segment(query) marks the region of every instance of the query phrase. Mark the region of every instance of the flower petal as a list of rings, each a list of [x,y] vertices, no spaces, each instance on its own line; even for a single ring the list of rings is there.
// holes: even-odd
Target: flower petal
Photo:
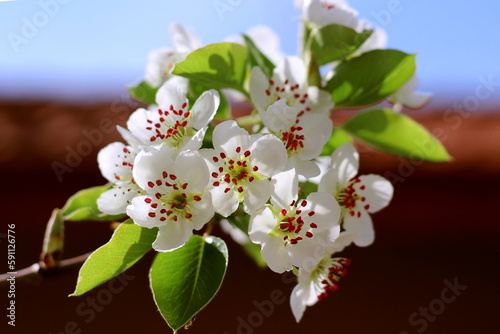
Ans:
[[[202,146],[205,135],[208,128],[209,127],[203,127],[195,133],[192,137],[184,136],[183,141],[184,142],[180,145],[178,150],[181,151],[190,150],[195,151],[199,150]]]
[[[145,201],[146,200],[151,203],[156,202],[155,199],[148,196],[140,196],[133,199],[131,205],[127,206],[126,211],[128,216],[129,216],[133,219],[134,223],[140,226],[148,228],[158,227],[163,225],[166,223],[159,220],[156,214],[153,218],[149,214],[156,211],[150,207],[152,206]]]
[[[183,109],[183,104],[188,102],[186,95],[188,91],[188,86],[189,80],[182,77],[173,76],[165,83],[160,87],[157,93],[156,97],[156,101],[159,106],[168,110],[172,105],[175,110]]]
[[[358,234],[354,242],[357,246],[362,247],[368,246],[373,243],[375,235],[371,218],[369,214],[364,210],[360,210],[361,214],[360,217],[348,215],[345,215],[344,218],[343,226],[346,232]]]
[[[290,257],[284,245],[282,238],[268,235],[265,241],[262,245],[261,254],[264,260],[268,265],[270,269],[277,273],[282,273],[286,271],[291,270],[293,267],[290,261]]]
[[[305,300],[303,296],[306,293],[303,285],[297,284],[294,288],[291,294],[290,300],[290,304],[292,311],[297,323],[299,323],[302,317],[304,312],[305,312],[306,306]]]
[[[249,90],[252,101],[260,112],[264,110],[268,103],[269,98],[266,94],[266,88],[269,84],[268,79],[260,68],[256,66],[252,68],[251,73],[249,84]]]
[[[176,157],[174,169],[176,174],[183,183],[186,182],[188,183],[187,189],[189,192],[202,193],[204,192],[208,185],[210,176],[208,168],[204,159],[197,151],[183,151]]]
[[[236,191],[232,188],[227,188],[231,190],[226,192],[225,189],[226,189],[224,185],[219,186],[215,187],[211,190],[214,209],[216,212],[225,217],[227,217],[233,213],[238,208],[239,202],[238,196]]]
[[[214,210],[212,202],[212,195],[210,192],[206,192],[201,196],[201,200],[194,203],[190,205],[190,213],[192,214],[191,221],[195,230],[200,230],[204,225],[210,221],[214,215]]]
[[[143,189],[152,194],[156,193],[157,191],[161,191],[162,193],[166,193],[170,191],[166,186],[161,183],[158,185],[157,180],[163,180],[163,172],[165,171],[170,174],[174,169],[174,161],[172,157],[175,153],[175,149],[167,146],[161,146],[159,147],[146,147],[137,155],[134,163],[133,176],[137,184]]]
[[[347,182],[357,174],[359,166],[359,154],[353,145],[349,143],[345,143],[339,147],[335,150],[331,157],[331,168],[337,171],[338,182],[343,185],[346,185]]]
[[[97,200],[98,209],[103,212],[112,215],[121,214],[126,212],[126,208],[131,202],[134,197],[138,195],[138,193],[136,189],[128,191],[129,187],[120,187],[119,185],[115,185],[113,188],[101,194],[101,196]]]
[[[152,244],[154,250],[161,252],[167,252],[172,251],[182,246],[189,240],[192,235],[193,226],[182,221],[175,222],[171,221],[160,227],[158,233],[156,240]]]
[[[263,207],[270,197],[273,190],[273,184],[269,180],[265,179],[266,180],[256,180],[247,183],[243,195],[243,203],[245,212],[250,214],[262,207]]]
[[[220,98],[219,94],[216,90],[212,89],[213,90],[206,91],[197,99],[191,110],[192,116],[190,124],[193,128],[198,129],[204,127],[210,123],[215,115],[220,103]]]
[[[250,136],[247,131],[239,127],[235,121],[230,120],[221,123],[215,127],[213,134],[213,144],[215,149],[223,151],[228,157],[239,160],[240,155],[235,151],[239,146],[242,150],[246,150],[250,145]]]
[[[388,205],[392,199],[394,190],[392,185],[389,181],[382,177],[378,175],[372,174],[367,175],[363,175],[358,178],[362,181],[354,185],[357,190],[358,188],[365,184],[365,188],[362,192],[363,196],[366,197],[366,203],[369,204],[368,212],[374,213],[382,209]]]
[[[314,214],[309,218],[315,222],[318,227],[314,231],[321,232],[330,229],[337,225],[339,221],[341,213],[341,209],[339,205],[335,199],[331,194],[323,192],[316,192],[311,194],[306,198],[307,204],[303,209],[303,213],[312,213]]]
[[[129,153],[124,152],[129,149],[121,142],[116,142],[110,144],[105,147],[99,152],[97,157],[99,168],[103,176],[109,181],[113,183],[117,182],[116,176],[123,176],[131,174],[131,169],[128,165],[124,166],[122,162],[133,162],[133,156]]]
[[[250,158],[252,166],[258,166],[258,173],[267,177],[271,177],[282,170],[287,162],[288,156],[285,148],[281,140],[279,140],[275,135],[264,135],[255,141],[251,146],[249,150],[251,153]]]
[[[266,111],[258,111],[264,125],[270,130],[276,133],[280,133],[289,129],[294,125],[297,118],[298,111],[295,107],[290,107],[285,99],[280,99],[268,107]]]
[[[272,181],[274,184],[274,188],[271,197],[271,202],[274,207],[281,209],[288,209],[291,203],[297,199],[298,193],[298,177],[296,172],[294,169],[290,169],[279,173],[273,176]]]
[[[292,155],[288,160],[287,164],[284,169],[295,169],[298,174],[306,178],[312,178],[318,176],[321,172],[318,166],[314,161],[310,160],[302,160],[296,155]]]
[[[186,54],[190,53],[195,50],[202,46],[200,39],[192,32],[182,27],[176,23],[172,23],[170,26],[170,36],[174,47],[176,52]]]
[[[249,223],[249,231],[248,231],[250,239],[255,243],[262,244],[267,238],[270,232],[276,227],[277,223],[277,219],[272,212],[269,207],[263,207],[251,215]]]

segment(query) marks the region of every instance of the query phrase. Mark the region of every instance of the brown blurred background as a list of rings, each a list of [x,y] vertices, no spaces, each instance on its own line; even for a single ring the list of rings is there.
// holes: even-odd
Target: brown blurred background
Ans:
[[[289,305],[289,294],[294,285],[290,280],[268,270],[258,270],[242,251],[225,235],[230,253],[229,268],[220,292],[211,303],[195,320],[189,333],[302,333],[306,331],[317,333],[498,333],[496,317],[500,309],[497,261],[500,226],[498,207],[500,203],[500,115],[495,107],[460,113],[452,109],[458,100],[434,102],[421,111],[404,111],[440,137],[454,159],[450,164],[432,164],[392,157],[360,145],[362,173],[377,173],[390,177],[395,184],[395,198],[388,208],[374,216],[376,235],[375,243],[366,249],[351,247],[342,253],[353,260],[348,276],[341,283],[341,289],[326,300],[307,310],[301,324],[295,324]],[[21,269],[38,261],[45,226],[53,208],[61,207],[69,196],[80,189],[105,183],[97,168],[96,155],[104,145],[120,139],[114,125],[124,125],[129,114],[138,105],[124,97],[112,101],[96,103],[68,103],[53,101],[0,101],[0,171],[3,176],[0,202],[3,222],[0,237],[1,255],[6,253],[6,224],[16,224],[16,268]],[[2,332],[35,333],[130,333],[169,332],[169,328],[156,310],[148,285],[148,269],[152,259],[151,253],[126,273],[123,291],[113,294],[110,300],[102,299],[110,295],[105,285],[81,297],[67,297],[75,287],[77,270],[47,278],[37,283],[16,285],[16,328],[8,327],[2,314]],[[107,223],[66,223],[66,258],[92,251],[109,240],[112,232]],[[287,300],[274,305],[272,311],[262,313],[256,305],[268,300],[276,288]],[[455,294],[443,291],[448,284],[460,286]],[[6,315],[7,297],[1,296],[0,304]],[[340,124],[348,115],[341,113],[334,120]],[[2,273],[6,271],[6,259],[3,255]],[[97,305],[93,310],[91,303],[95,298]]]

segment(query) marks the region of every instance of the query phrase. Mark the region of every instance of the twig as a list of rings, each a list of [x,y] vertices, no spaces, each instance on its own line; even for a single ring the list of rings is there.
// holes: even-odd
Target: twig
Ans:
[[[82,264],[89,257],[92,252],[72,258],[63,260],[62,259],[59,263],[57,267],[50,270],[47,270],[43,262],[36,263],[28,267],[18,271],[13,274],[7,273],[0,275],[0,288],[8,287],[11,282],[7,280],[15,276],[15,282],[25,282],[30,283],[34,282],[37,283],[41,281],[43,277],[45,277],[69,271],[78,265]]]

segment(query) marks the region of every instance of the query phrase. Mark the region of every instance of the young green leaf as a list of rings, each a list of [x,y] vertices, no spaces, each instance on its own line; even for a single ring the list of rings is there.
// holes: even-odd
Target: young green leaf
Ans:
[[[275,66],[257,47],[251,39],[251,38],[244,34],[242,34],[246,47],[248,51],[248,57],[251,68],[256,66],[260,67],[263,72],[268,78],[272,77]]]
[[[79,191],[68,199],[61,211],[61,213],[65,221],[82,221],[86,220],[99,221],[112,221],[122,219],[126,216],[124,215],[108,215],[101,212],[97,206],[97,200],[101,194],[110,189],[108,186],[98,186]]]
[[[134,99],[147,105],[151,105],[156,103],[156,94],[159,88],[160,87],[154,87],[150,86],[147,82],[143,81],[135,86],[128,88],[130,94]]]
[[[342,25],[333,24],[322,27],[321,29],[314,29],[311,34],[310,37],[309,47],[316,60],[317,64],[320,66],[339,60],[345,59],[354,53],[371,35],[373,31],[371,30],[364,30],[363,32],[359,33],[352,29]]]
[[[188,55],[186,59],[176,64],[174,69],[173,74],[185,77],[192,80],[209,87],[217,89],[230,88],[235,89],[246,94],[246,92],[243,86],[247,71],[247,64],[248,58],[247,53],[244,47],[238,44],[230,43],[220,43],[216,44],[212,44],[197,50]]]
[[[403,52],[395,50],[373,50],[360,56],[341,63],[340,65],[336,67],[334,76],[328,82],[325,89],[330,92],[336,107],[360,107],[370,105],[378,102],[386,98],[397,91],[412,77],[416,69],[415,60],[415,54],[407,54]]]
[[[96,250],[90,256],[85,262],[80,270],[76,288],[74,293],[69,296],[79,296],[87,292],[118,275],[132,266],[152,248],[151,246],[157,235],[158,230],[156,228],[152,229],[143,228],[135,224],[129,219],[118,226],[109,242]]]
[[[394,112],[388,109],[375,109],[356,114],[344,124],[342,128],[369,145],[386,152],[396,155],[433,162],[446,162],[450,160],[450,157],[443,145],[435,138],[422,126],[407,116]]]
[[[324,146],[322,151],[321,156],[325,156],[330,155],[339,147],[343,144],[346,143],[353,143],[353,139],[351,135],[346,131],[340,127],[335,127],[334,125],[332,132],[332,134],[330,138]]]
[[[185,245],[171,252],[159,253],[154,260],[150,273],[150,283],[156,305],[169,326],[176,331],[187,323],[210,302],[221,286],[226,270],[228,262],[228,255],[227,248],[223,240],[212,236],[205,238],[194,234]]]

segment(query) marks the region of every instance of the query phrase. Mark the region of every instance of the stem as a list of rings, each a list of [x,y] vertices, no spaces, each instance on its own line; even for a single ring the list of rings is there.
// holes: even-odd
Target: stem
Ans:
[[[57,267],[47,270],[44,263],[41,261],[32,265],[31,266],[18,271],[13,274],[7,273],[0,275],[0,288],[8,287],[10,283],[7,279],[15,276],[15,282],[39,282],[44,277],[59,273],[66,272],[70,270],[76,266],[82,264],[92,253],[92,252],[75,257],[60,261]]]
[[[209,221],[207,225],[207,227],[203,235],[203,239],[204,239],[209,236],[215,225],[216,220],[215,217]]]

